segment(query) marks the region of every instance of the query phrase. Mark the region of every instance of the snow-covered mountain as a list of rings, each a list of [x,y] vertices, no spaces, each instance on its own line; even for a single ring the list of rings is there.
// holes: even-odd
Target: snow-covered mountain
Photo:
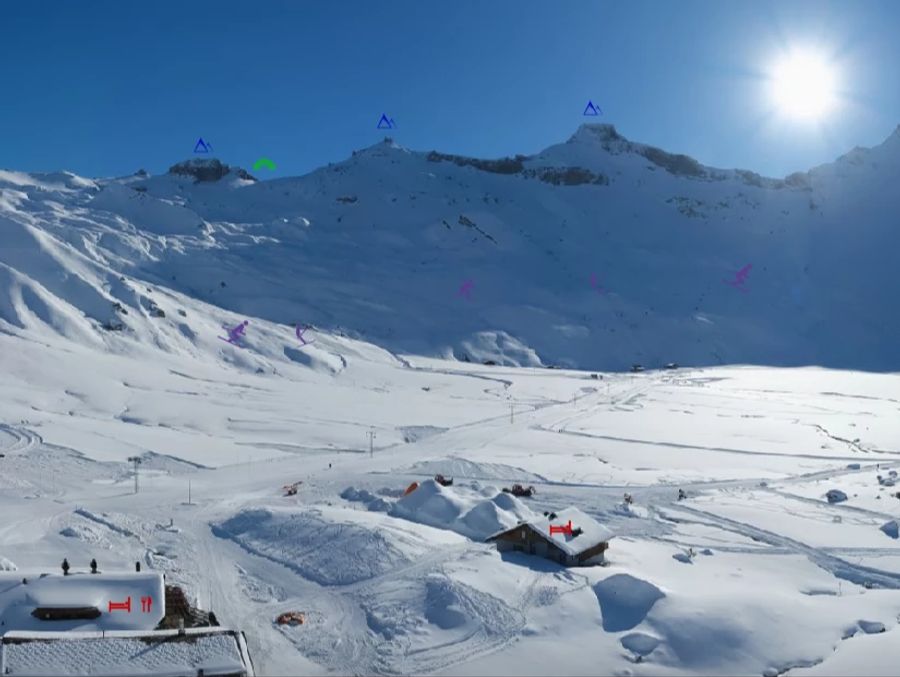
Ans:
[[[781,180],[716,169],[620,138],[610,126],[584,126],[569,141],[534,156],[483,160],[405,150],[389,140],[305,177],[261,182],[242,169],[206,159],[179,163],[164,174],[89,180],[70,174],[0,173],[0,568],[12,585],[47,572],[66,556],[98,605],[136,561],[179,586],[227,627],[244,630],[259,674],[473,674],[772,675],[895,674],[900,655],[899,374],[900,357],[899,282],[891,272],[899,198],[887,188],[900,177],[900,130],[874,150],[857,149],[832,164]],[[483,538],[527,520],[549,529],[550,513],[574,515],[579,534],[594,523],[614,533],[604,566],[569,568],[534,554],[502,552]],[[51,627],[16,605],[36,595],[16,586],[0,604],[0,634]],[[34,650],[27,665],[8,661],[14,674],[83,669]],[[679,362],[692,368],[617,375],[633,362]],[[550,364],[592,367],[607,373],[531,368]],[[306,614],[302,627],[276,623],[285,612]],[[517,482],[537,491],[520,499],[502,491]],[[106,647],[92,675],[120,655]],[[863,371],[767,366],[810,363]],[[721,361],[767,365],[693,368]],[[102,574],[82,574],[95,557]],[[294,325],[317,325],[298,336]]]
[[[567,141],[533,156],[486,160],[403,149],[389,139],[303,177],[259,182],[244,170],[206,159],[178,163],[163,175],[88,180],[66,172],[44,174],[0,171],[0,329],[23,335],[46,325],[59,335],[117,352],[133,340],[173,352],[221,354],[222,324],[251,319],[248,337],[299,322],[354,335],[391,350],[520,365],[555,365],[616,370],[631,365],[748,363],[890,370],[900,369],[900,314],[895,312],[900,285],[893,261],[900,242],[900,196],[888,188],[900,182],[900,126],[880,147],[853,150],[833,163],[778,181],[745,171],[710,169],[689,158],[625,140],[609,125],[584,125]],[[270,364],[289,358],[274,344],[250,359]]]

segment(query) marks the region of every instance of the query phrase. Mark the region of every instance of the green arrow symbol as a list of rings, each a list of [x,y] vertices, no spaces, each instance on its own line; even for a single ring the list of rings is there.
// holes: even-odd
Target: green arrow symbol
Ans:
[[[272,170],[276,169],[275,165],[269,158],[262,157],[255,162],[253,166],[253,170],[258,170],[265,166]]]

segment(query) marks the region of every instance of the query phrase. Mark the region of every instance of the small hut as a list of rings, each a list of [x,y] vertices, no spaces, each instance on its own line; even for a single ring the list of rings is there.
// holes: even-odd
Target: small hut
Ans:
[[[541,518],[520,523],[516,526],[497,533],[487,538],[486,542],[495,542],[500,552],[516,551],[538,555],[567,566],[584,566],[602,563],[610,540],[614,537],[614,532],[576,508],[568,508],[557,513],[551,513]]]

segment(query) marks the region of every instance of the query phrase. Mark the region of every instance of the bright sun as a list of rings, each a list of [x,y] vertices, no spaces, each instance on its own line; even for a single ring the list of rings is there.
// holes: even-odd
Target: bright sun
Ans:
[[[813,121],[822,119],[833,107],[836,100],[834,68],[821,55],[808,51],[795,51],[784,56],[775,66],[771,75],[771,92],[776,106],[783,115],[800,120]]]

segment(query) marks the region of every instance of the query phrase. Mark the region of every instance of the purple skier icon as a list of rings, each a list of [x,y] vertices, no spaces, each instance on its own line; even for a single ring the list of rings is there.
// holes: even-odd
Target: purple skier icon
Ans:
[[[244,322],[228,330],[229,338],[218,337],[221,339],[234,345],[239,345],[238,340],[243,337],[244,333],[249,322],[246,319]]]
[[[316,342],[314,341],[307,341],[303,338],[303,334],[312,327],[309,326],[305,327],[306,328],[301,329],[301,325],[297,324],[296,327],[296,335],[298,339],[300,339],[304,346]]]
[[[463,285],[461,285],[458,295],[465,296],[467,300],[471,300],[471,291],[474,284],[472,280],[470,279],[465,281]]]
[[[733,281],[723,280],[725,283],[730,285],[743,292],[749,291],[741,285],[745,283],[753,264],[748,264],[737,272]]]

